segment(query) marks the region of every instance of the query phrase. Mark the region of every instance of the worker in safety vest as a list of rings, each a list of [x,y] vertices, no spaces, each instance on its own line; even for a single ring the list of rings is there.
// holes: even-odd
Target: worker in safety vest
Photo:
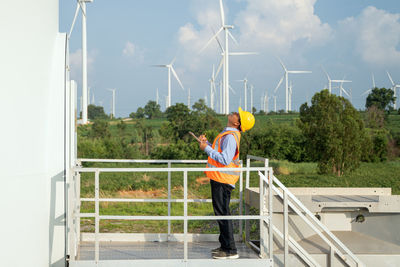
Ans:
[[[244,111],[239,107],[238,113],[234,112],[228,115],[228,120],[226,128],[217,136],[212,144],[209,143],[204,135],[200,135],[200,149],[204,150],[208,156],[207,168],[240,168],[239,157],[239,153],[241,133],[251,129],[254,125],[255,121],[254,117],[250,112]],[[240,175],[240,171],[206,171],[206,174],[210,179],[213,209],[216,216],[230,215],[229,203],[230,203],[231,192],[234,188],[235,184],[238,180]],[[219,239],[220,247],[211,250],[213,258],[220,259],[235,259],[239,258],[235,244],[233,233],[233,225],[231,220],[218,220],[220,232]]]

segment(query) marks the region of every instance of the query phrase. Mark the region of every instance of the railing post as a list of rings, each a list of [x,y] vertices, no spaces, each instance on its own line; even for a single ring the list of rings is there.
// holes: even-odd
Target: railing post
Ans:
[[[239,192],[239,215],[244,215],[242,214],[243,196],[243,173],[241,170],[240,174],[239,183],[240,183]],[[239,220],[239,238],[242,239],[243,227],[243,221],[241,220]],[[240,165],[241,169],[243,167],[243,163],[241,160]]]
[[[268,206],[269,214],[269,256],[270,260],[273,260],[273,176],[273,170],[272,168],[268,168],[268,174],[269,190],[269,194],[268,192],[269,198],[269,202],[268,200],[269,208]]]
[[[288,223],[288,200],[286,191],[283,191],[283,212],[284,218],[283,227],[284,245],[284,266],[288,266],[288,262],[289,242]]]
[[[259,222],[260,234],[260,257],[265,259],[266,255],[266,250],[265,241],[266,243],[265,236],[265,226],[264,219],[265,218],[261,217]],[[265,214],[265,192],[264,181],[260,175],[259,188],[259,212],[260,216],[264,216]]]
[[[99,259],[99,216],[99,172],[100,171],[96,170],[95,175],[95,260],[96,264],[98,263]]]
[[[334,266],[334,249],[331,245],[330,247],[329,256],[329,265],[327,266],[332,267]]]
[[[246,162],[246,176],[245,187],[246,189],[249,188],[249,180],[250,178],[249,173],[250,161],[250,157],[249,159],[247,155]],[[247,220],[245,220],[245,242],[250,241],[250,232],[249,221]],[[245,204],[244,211],[245,215],[248,215],[249,213],[250,208],[249,206]]]
[[[187,261],[188,257],[188,242],[187,233],[188,229],[187,210],[187,199],[188,195],[187,188],[187,171],[184,171],[184,261]]]
[[[75,226],[76,238],[76,242],[75,247],[76,245],[76,251],[78,250],[78,246],[80,242],[81,237],[80,232],[80,217],[78,216],[80,212],[81,203],[80,196],[80,187],[81,181],[80,183],[81,174],[78,172],[76,176],[75,187],[75,194],[76,198],[75,205]]]
[[[250,158],[247,157],[246,162],[246,169],[247,167],[246,174],[246,188],[249,188],[250,186],[250,170],[248,169],[250,166]]]
[[[171,197],[171,173],[169,169],[168,174],[168,216],[171,216],[171,201],[170,203]],[[168,220],[168,233],[167,238],[168,242],[170,240],[171,230],[171,222],[172,221]],[[171,163],[172,162],[168,161],[168,169],[172,168],[171,167]]]

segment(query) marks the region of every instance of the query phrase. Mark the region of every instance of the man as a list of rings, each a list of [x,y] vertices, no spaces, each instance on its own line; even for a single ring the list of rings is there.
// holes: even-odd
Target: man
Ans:
[[[228,115],[228,120],[226,128],[216,137],[212,145],[209,143],[204,135],[200,135],[200,149],[204,150],[208,156],[207,168],[240,168],[239,157],[239,153],[241,132],[249,130],[254,126],[255,120],[253,115],[249,112],[244,111],[239,107],[238,113],[234,112]],[[210,179],[212,198],[213,209],[216,216],[230,215],[229,205],[231,194],[240,175],[240,171],[207,171],[206,174]],[[218,220],[220,235],[219,237],[220,247],[212,250],[213,259],[235,259],[239,258],[234,240],[233,231],[233,225],[231,220]]]

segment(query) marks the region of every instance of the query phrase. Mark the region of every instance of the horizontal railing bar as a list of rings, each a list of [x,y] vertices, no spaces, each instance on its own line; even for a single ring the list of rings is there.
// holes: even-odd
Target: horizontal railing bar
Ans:
[[[85,217],[95,217],[95,213],[79,213],[75,216],[78,217],[82,217],[80,218]]]
[[[100,202],[159,202],[164,203],[162,202],[168,203],[166,202],[179,203],[183,203],[185,199],[169,199],[171,200],[165,199],[129,199],[121,198],[123,199],[113,198],[102,198],[104,199],[99,199]],[[188,199],[187,202],[191,202],[210,203],[212,202],[212,199]],[[93,202],[96,200],[93,198],[82,198],[79,200],[86,202]],[[239,199],[231,199],[230,202],[234,202],[236,203],[240,201]]]
[[[175,163],[205,163],[208,161],[206,160],[143,160],[123,159],[88,159],[84,158],[82,159],[78,159],[78,161],[83,162],[94,162],[113,163],[170,163],[168,162]]]
[[[251,220],[268,219],[270,216],[250,215],[242,215],[218,216],[211,215],[209,216],[186,216],[188,217],[182,216],[126,216],[104,215],[100,215],[98,219],[105,220],[183,220],[220,220]],[[88,215],[86,214],[78,214],[77,217],[92,217],[90,216],[80,216],[83,215]],[[94,213],[93,216],[94,218]]]
[[[211,168],[213,169],[202,167],[204,168],[147,168],[98,168],[90,167],[92,168],[75,167],[74,171],[79,172],[97,172],[95,171],[104,172],[186,172],[184,171],[190,172],[194,172],[217,171],[244,171],[248,170],[253,171],[265,171],[265,167],[260,167],[238,168]]]
[[[251,155],[247,155],[247,159],[251,159],[259,161],[265,161],[266,158],[255,156]]]

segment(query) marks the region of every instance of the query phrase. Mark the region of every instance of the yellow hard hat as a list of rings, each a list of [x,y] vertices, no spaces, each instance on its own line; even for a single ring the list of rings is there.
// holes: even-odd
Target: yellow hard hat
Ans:
[[[241,124],[241,128],[242,132],[244,132],[251,129],[254,125],[255,123],[255,119],[252,113],[245,111],[244,112],[240,106],[238,110],[239,112],[240,120]]]

